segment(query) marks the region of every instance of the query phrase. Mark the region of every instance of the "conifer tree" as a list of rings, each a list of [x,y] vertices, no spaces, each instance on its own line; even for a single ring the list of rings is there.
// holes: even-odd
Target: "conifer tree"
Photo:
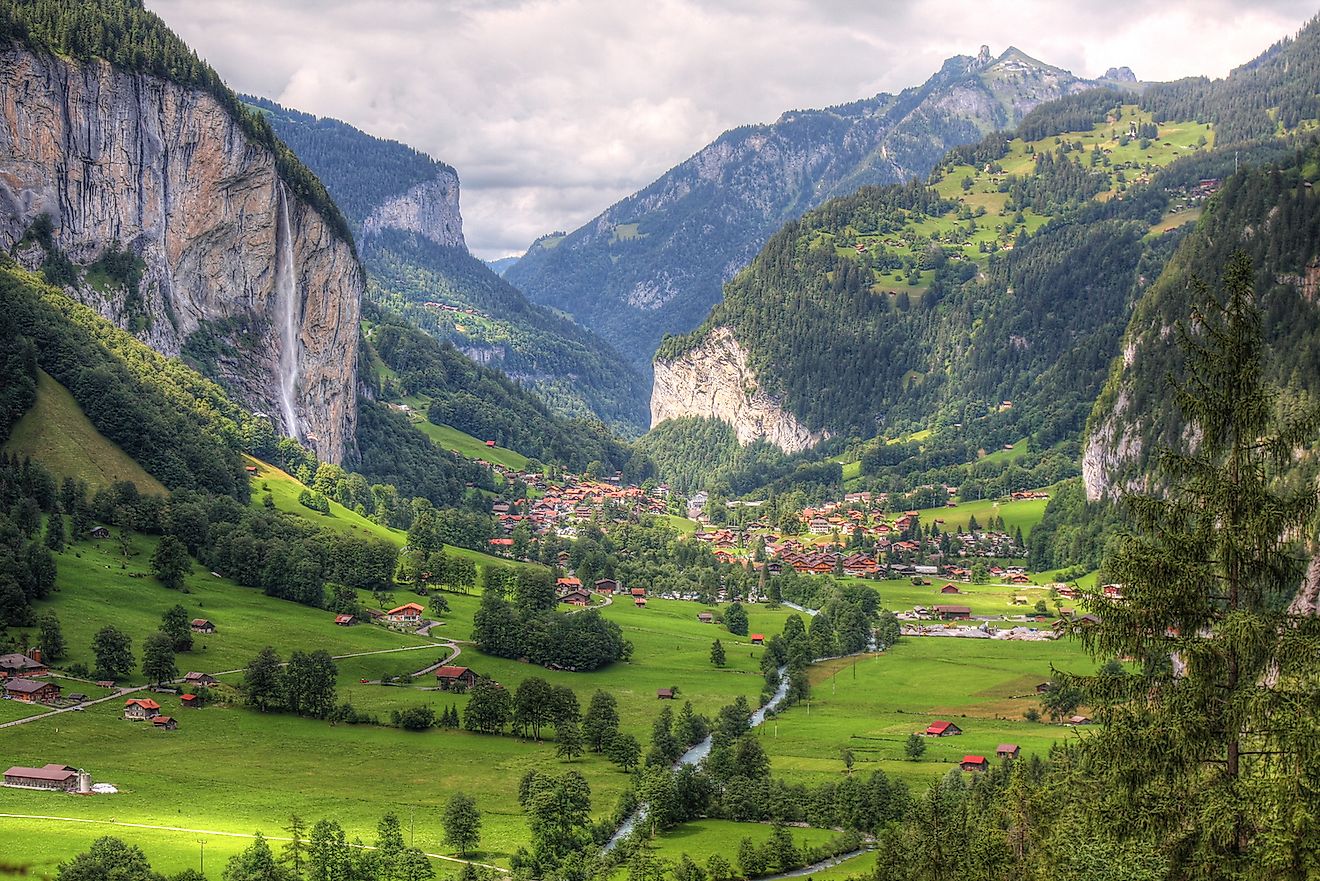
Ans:
[[[1097,656],[1140,659],[1141,671],[1123,676],[1102,675],[1083,680],[1107,728],[1087,743],[1095,767],[1118,784],[1140,826],[1165,841],[1175,841],[1173,876],[1207,878],[1302,878],[1315,869],[1315,781],[1320,758],[1320,619],[1287,606],[1303,575],[1303,537],[1314,538],[1315,487],[1288,481],[1295,451],[1314,441],[1319,424],[1314,413],[1280,413],[1278,394],[1263,377],[1262,317],[1254,293],[1251,261],[1237,254],[1226,267],[1221,298],[1199,284],[1191,324],[1178,330],[1185,362],[1182,380],[1174,383],[1175,400],[1187,423],[1191,451],[1164,450],[1159,458],[1160,481],[1152,492],[1125,499],[1134,527],[1107,564],[1107,572],[1124,586],[1122,601],[1093,591],[1086,600],[1099,623],[1076,625],[1089,649]]]

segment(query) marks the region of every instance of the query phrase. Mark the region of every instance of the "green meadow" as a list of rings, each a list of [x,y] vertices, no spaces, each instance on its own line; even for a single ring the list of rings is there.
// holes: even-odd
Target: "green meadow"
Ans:
[[[118,481],[132,482],[144,493],[165,494],[165,488],[117,445],[100,434],[88,419],[67,389],[44,371],[38,370],[36,401],[14,426],[9,440],[4,444],[4,451],[40,462],[54,473],[83,480],[93,489],[107,487]]]
[[[1032,528],[1043,518],[1048,499],[1012,500],[983,499],[956,503],[956,507],[929,508],[919,511],[921,523],[926,526],[937,522],[943,531],[965,530],[974,516],[983,529],[992,517],[1002,517],[1007,531],[1011,533],[1020,526],[1024,536],[1029,536]],[[1049,492],[1048,487],[1041,491]]]
[[[812,784],[838,779],[846,771],[841,758],[844,748],[853,751],[855,774],[879,769],[918,785],[955,767],[966,753],[994,758],[998,743],[1018,743],[1024,755],[1045,753],[1055,741],[1077,736],[1077,729],[1022,718],[1026,709],[1040,706],[1033,687],[1050,676],[1052,665],[1074,672],[1090,672],[1096,666],[1077,643],[1066,641],[1031,642],[907,636],[885,653],[820,663],[811,669],[812,700],[784,711],[757,731],[778,775]],[[927,750],[919,762],[906,761],[903,747],[909,735],[940,719],[954,722],[965,732],[960,736],[925,739]]]

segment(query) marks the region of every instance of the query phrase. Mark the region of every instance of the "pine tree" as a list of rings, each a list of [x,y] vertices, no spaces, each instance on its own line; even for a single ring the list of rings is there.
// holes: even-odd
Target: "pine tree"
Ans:
[[[722,644],[717,638],[712,645],[710,653],[710,660],[713,665],[721,668],[726,665],[726,656]]]
[[[1196,442],[1191,451],[1164,450],[1159,457],[1161,483],[1157,492],[1126,498],[1134,527],[1105,567],[1123,586],[1123,601],[1092,593],[1086,599],[1099,624],[1078,626],[1087,646],[1096,657],[1132,657],[1144,662],[1139,674],[1095,676],[1083,681],[1107,727],[1086,743],[1095,765],[1119,784],[1146,827],[1166,840],[1177,839],[1171,876],[1215,878],[1302,878],[1315,869],[1315,793],[1301,782],[1315,779],[1320,762],[1320,618],[1286,606],[1300,580],[1303,566],[1299,544],[1316,510],[1316,488],[1287,481],[1295,452],[1314,440],[1319,423],[1314,412],[1279,414],[1278,394],[1263,378],[1262,318],[1253,291],[1251,262],[1239,254],[1225,268],[1222,300],[1199,285],[1191,326],[1178,329],[1186,377],[1175,385],[1175,400]]]

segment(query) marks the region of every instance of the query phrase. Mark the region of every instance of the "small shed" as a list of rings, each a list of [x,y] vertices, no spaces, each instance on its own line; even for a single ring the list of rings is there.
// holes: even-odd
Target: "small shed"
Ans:
[[[709,612],[700,612],[697,616],[700,623],[713,623],[713,614]]]
[[[96,540],[109,538],[110,533],[107,527],[103,526],[95,526],[86,533],[88,537]]]
[[[437,685],[443,690],[453,690],[464,691],[475,685],[477,676],[470,668],[463,666],[442,666],[435,671]]]
[[[197,694],[185,694],[180,697],[181,705],[185,708],[199,708],[202,706],[202,702],[200,698]]]
[[[191,671],[185,674],[184,679],[185,684],[204,687],[212,687],[218,685],[219,681],[209,674]]]
[[[939,737],[960,735],[964,732],[954,723],[942,720],[937,720],[929,725],[923,733],[927,736],[935,736]]]
[[[988,761],[985,757],[977,755],[965,755],[960,763],[960,768],[965,771],[985,771],[988,767]]]
[[[347,614],[339,614],[335,616],[334,623],[338,626],[348,627],[356,623],[355,615]]]
[[[175,730],[178,726],[177,722],[173,717],[161,715],[151,718],[152,725],[161,730]]]
[[[961,593],[960,587],[952,583],[946,583],[940,590],[940,594],[957,594]]]
[[[647,603],[645,596],[634,597],[634,603],[636,607],[645,607]]]
[[[763,634],[757,633],[753,633],[750,637],[751,644],[756,645],[764,645],[765,638]]]
[[[661,688],[657,690],[657,699],[666,699],[671,700],[675,699],[674,688]]]
[[[1001,759],[1014,759],[1018,757],[1020,753],[1020,745],[1004,743],[1006,744],[999,744],[996,750],[996,756]]]
[[[216,632],[215,625],[208,619],[201,618],[190,621],[190,628],[193,632],[207,634],[212,634]]]

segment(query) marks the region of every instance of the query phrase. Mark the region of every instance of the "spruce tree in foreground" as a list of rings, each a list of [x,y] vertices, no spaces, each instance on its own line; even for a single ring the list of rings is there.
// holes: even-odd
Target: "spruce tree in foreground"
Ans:
[[[1250,260],[1239,254],[1227,265],[1221,300],[1202,287],[1191,325],[1178,330],[1186,365],[1174,396],[1195,442],[1190,452],[1163,451],[1156,492],[1125,499],[1134,527],[1105,567],[1125,595],[1120,601],[1093,591],[1087,602],[1099,623],[1077,628],[1094,656],[1138,659],[1142,669],[1130,675],[1098,675],[1082,682],[1106,728],[1086,741],[1091,763],[1116,789],[1135,826],[1164,843],[1177,878],[1302,878],[1317,870],[1316,818],[1320,762],[1320,622],[1312,612],[1287,605],[1301,579],[1308,540],[1314,541],[1315,487],[1308,481],[1289,481],[1296,452],[1314,443],[1320,423],[1313,412],[1287,412],[1263,375],[1262,317],[1254,295]]]

